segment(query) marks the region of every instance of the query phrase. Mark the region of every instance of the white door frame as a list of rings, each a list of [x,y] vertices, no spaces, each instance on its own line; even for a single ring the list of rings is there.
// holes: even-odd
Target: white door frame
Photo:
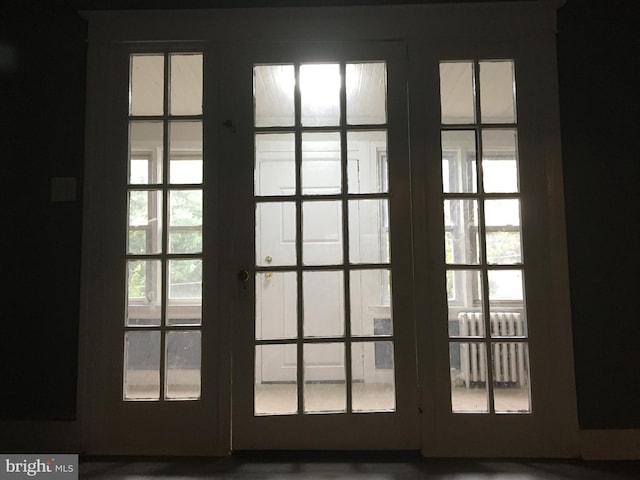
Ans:
[[[126,177],[126,116],[120,116],[126,103],[128,51],[151,48],[163,41],[165,46],[182,48],[188,41],[205,51],[205,80],[210,92],[205,101],[205,184],[216,185],[227,177],[229,165],[215,156],[229,144],[230,129],[223,126],[224,120],[235,120],[233,106],[227,103],[214,72],[232,70],[223,52],[238,44],[229,38],[258,43],[266,41],[307,42],[402,39],[407,47],[411,170],[411,212],[406,212],[412,225],[415,249],[413,284],[407,291],[415,301],[421,420],[421,451],[428,456],[576,456],[578,446],[562,186],[555,52],[555,13],[561,2],[553,1],[409,6],[214,10],[89,12],[89,48],[81,322],[79,411],[83,449],[90,453],[222,454],[229,451],[232,413],[231,363],[237,303],[222,301],[237,295],[235,277],[239,265],[232,249],[221,258],[205,251],[205,263],[211,268],[204,279],[217,293],[209,292],[204,311],[216,328],[202,333],[209,348],[203,355],[203,374],[209,383],[203,386],[203,402],[186,407],[177,403],[159,407],[154,415],[142,403],[126,407],[108,399],[121,399],[121,367],[111,348],[122,344],[111,327],[122,320],[123,267],[125,194],[122,182]],[[515,59],[518,66],[518,100],[525,252],[533,268],[526,271],[533,389],[533,413],[529,415],[463,415],[450,413],[446,321],[446,299],[442,245],[442,188],[440,179],[438,65],[439,60]],[[224,218],[225,182],[219,190],[205,194],[205,205],[211,205],[205,224],[205,236],[216,249],[228,244],[214,226]],[[198,433],[175,436],[166,420],[178,413],[198,424]]]

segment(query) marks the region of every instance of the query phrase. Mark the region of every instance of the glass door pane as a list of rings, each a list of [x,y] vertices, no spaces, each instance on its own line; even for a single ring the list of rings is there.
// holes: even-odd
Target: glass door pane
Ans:
[[[388,175],[386,132],[386,62],[362,63],[345,62],[326,64],[302,63],[271,65],[254,65],[254,197],[256,228],[256,310],[254,415],[386,412],[395,411],[395,394],[391,275]],[[295,105],[293,123],[286,114]],[[279,103],[269,101],[275,97],[284,101]],[[380,334],[386,337],[384,342],[377,341]],[[296,399],[296,409],[292,408],[292,399]]]

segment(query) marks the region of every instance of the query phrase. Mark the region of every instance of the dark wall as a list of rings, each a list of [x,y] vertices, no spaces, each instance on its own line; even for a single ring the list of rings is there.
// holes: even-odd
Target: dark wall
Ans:
[[[640,18],[635,1],[617,0],[598,2],[570,0],[560,10],[558,44],[561,118],[574,342],[580,426],[584,428],[640,428],[640,274],[639,184],[640,176],[640,89],[638,79],[640,68]]]
[[[54,2],[22,1],[19,8],[0,9],[0,69],[2,190],[5,219],[3,231],[4,280],[0,335],[0,419],[16,420],[27,419],[68,420],[76,417],[76,400],[81,236],[81,191],[83,150],[86,26],[73,8],[104,7],[110,2],[78,0],[53,8]],[[612,0],[588,7],[582,0],[570,0],[559,12],[558,52],[571,291],[579,417],[582,428],[640,428],[640,310],[635,306],[639,292],[638,186],[640,155],[640,101],[636,75],[640,46],[634,26],[639,20],[632,11],[632,1]],[[51,202],[51,177],[76,177],[78,182],[77,201]]]
[[[51,177],[76,177],[80,186],[83,166],[84,104],[86,57],[86,26],[75,12],[61,8],[51,9],[21,1],[20,7],[0,9],[0,142],[3,217],[2,300],[0,322],[0,419],[74,419],[76,414],[76,400],[81,234],[81,201],[51,202]]]

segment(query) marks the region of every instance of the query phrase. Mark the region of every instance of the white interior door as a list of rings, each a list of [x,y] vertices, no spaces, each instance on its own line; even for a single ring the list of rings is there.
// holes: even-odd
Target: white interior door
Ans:
[[[234,449],[315,448],[381,449],[418,448],[415,357],[411,346],[415,338],[411,300],[393,295],[405,285],[410,288],[411,253],[409,227],[398,213],[394,224],[394,213],[408,207],[409,198],[401,187],[394,191],[388,185],[408,185],[407,124],[400,113],[406,104],[401,78],[402,50],[398,44],[320,45],[270,51],[268,47],[237,53],[233,105],[243,107],[232,138],[234,155],[244,160],[235,193],[241,206],[235,240],[239,273],[237,329],[234,346],[234,385],[232,445]]]
[[[294,304],[296,296],[296,282],[292,280],[292,275],[275,275],[271,271],[256,278],[256,338],[285,338],[295,335],[295,310],[287,307]],[[288,249],[295,246],[296,238],[295,223],[295,209],[293,205],[274,206],[262,205],[256,220],[256,230],[260,240],[256,245],[256,257],[259,262],[266,265],[282,263]],[[282,195],[295,195],[295,181],[289,174],[288,163],[296,156],[291,142],[262,137],[257,140],[256,147],[255,175],[261,190]],[[306,213],[313,218],[305,240],[305,253],[312,262],[325,262],[325,258],[340,256],[342,227],[339,205],[326,206],[319,204],[309,206]],[[334,193],[340,190],[340,156],[339,143],[335,141],[326,146],[320,137],[311,148],[312,165],[308,165],[304,174],[309,176],[307,191],[320,195]],[[309,287],[319,293],[306,297],[305,309],[309,312],[307,322],[315,331],[324,328],[335,331],[341,318],[339,310],[345,299],[342,291],[335,292],[327,285],[319,282]],[[279,363],[263,362],[261,350],[257,352],[256,379],[262,383],[287,382],[295,375],[296,360],[289,349],[277,347]],[[344,359],[338,350],[333,348],[329,351],[323,352],[307,363],[308,376],[320,380],[329,381],[337,376],[344,367]],[[332,297],[337,294],[330,308],[331,312],[327,312],[327,299]],[[282,225],[283,229],[272,227]]]

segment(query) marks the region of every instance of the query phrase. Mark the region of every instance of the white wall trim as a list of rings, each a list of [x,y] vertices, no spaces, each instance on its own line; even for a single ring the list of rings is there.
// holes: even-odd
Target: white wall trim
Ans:
[[[624,429],[620,430],[580,430],[580,447],[581,457],[586,460],[640,460],[640,429]]]

